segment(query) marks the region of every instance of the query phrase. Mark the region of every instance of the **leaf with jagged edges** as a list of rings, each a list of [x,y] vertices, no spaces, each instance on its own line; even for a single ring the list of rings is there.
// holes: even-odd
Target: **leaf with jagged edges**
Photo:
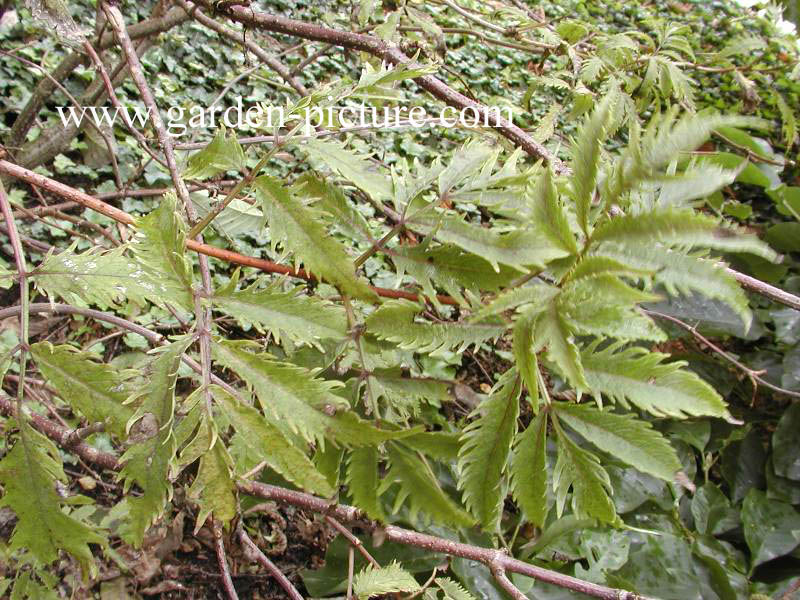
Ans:
[[[563,514],[567,498],[571,488],[571,508],[577,518],[594,518],[606,522],[613,522],[616,517],[615,505],[609,495],[613,492],[608,474],[601,465],[596,455],[579,447],[560,427],[558,419],[552,417],[553,429],[557,442],[557,458],[553,474],[553,489],[556,495],[556,506],[558,519]]]
[[[516,367],[528,392],[530,405],[535,415],[538,411],[539,403],[538,360],[533,350],[533,335],[535,328],[535,323],[538,313],[534,309],[523,313],[516,321],[513,330],[512,352],[516,363]]]
[[[534,314],[544,311],[551,305],[551,301],[560,293],[559,288],[540,281],[536,281],[526,285],[508,289],[499,294],[492,300],[477,311],[471,320],[476,321],[499,314],[506,311],[523,307],[525,311]]]
[[[579,129],[572,150],[572,163],[573,173],[570,180],[572,192],[578,224],[584,232],[588,234],[590,221],[590,211],[594,197],[601,157],[602,146],[613,126],[615,107],[618,97],[616,90],[611,90],[593,112],[586,119]]]
[[[418,416],[421,404],[426,404],[439,407],[441,403],[450,400],[447,383],[438,380],[419,378],[403,377],[400,368],[394,369],[383,369],[373,370],[369,375],[368,383],[376,400],[383,398],[391,411],[403,420],[412,415]]]
[[[370,518],[381,521],[385,521],[385,514],[380,500],[378,491],[380,486],[379,471],[379,457],[377,449],[373,447],[356,448],[349,453],[346,472],[347,489],[355,505],[366,513]]]
[[[512,443],[517,431],[517,419],[519,415],[519,401],[521,389],[521,379],[516,369],[510,369],[500,379],[489,396],[478,405],[470,416],[473,420],[467,425],[462,436],[458,464],[461,475],[458,481],[458,487],[462,491],[464,503],[473,515],[477,518],[487,531],[494,532],[498,529],[504,497],[504,476]]]
[[[399,278],[407,273],[422,286],[426,296],[436,303],[437,299],[435,286],[439,287],[463,304],[466,302],[462,293],[465,289],[474,293],[482,291],[495,292],[505,287],[515,278],[519,276],[519,272],[507,266],[503,265],[496,271],[491,264],[479,256],[462,250],[456,246],[447,244],[433,247],[427,238],[423,243],[412,246],[400,246],[391,250],[390,255],[397,268]]]
[[[457,460],[461,442],[461,436],[459,432],[455,431],[451,432],[441,431],[425,431],[403,438],[400,443],[413,450],[420,452],[424,455],[439,461],[448,462],[452,462]]]
[[[0,461],[0,482],[3,492],[0,502],[0,507],[8,507],[18,517],[10,540],[9,551],[23,549],[29,552],[41,563],[50,564],[58,558],[60,549],[66,551],[80,562],[84,571],[96,572],[93,556],[89,544],[107,544],[105,536],[89,525],[74,518],[61,507],[71,501],[60,496],[57,490],[57,484],[66,484],[67,478],[63,471],[60,453],[56,445],[29,425],[26,417],[17,421],[19,428],[19,436],[16,442]]]
[[[722,223],[717,219],[691,210],[666,208],[635,214],[628,214],[614,217],[598,225],[591,238],[595,244],[610,242],[621,244],[632,250],[641,247],[645,248],[658,242],[668,247],[687,247],[707,248],[724,252],[750,253],[770,261],[776,260],[777,255],[768,245],[754,236]]]
[[[535,222],[531,222],[524,227],[505,232],[500,231],[499,227],[487,228],[470,223],[455,214],[440,214],[418,201],[410,210],[406,222],[408,228],[423,235],[430,236],[443,243],[454,245],[489,262],[498,273],[502,264],[526,272],[531,268],[544,268],[550,261],[568,256],[569,252],[557,245],[547,236],[542,233],[542,226]]]
[[[667,339],[666,334],[645,314],[638,307],[639,303],[662,300],[659,296],[641,291],[627,284],[617,277],[609,274],[599,274],[591,277],[585,277],[565,283],[558,300],[559,314],[572,330],[580,333],[609,337],[617,339],[663,341]]]
[[[608,257],[633,269],[640,269],[652,272],[653,283],[662,285],[670,296],[684,295],[688,296],[698,293],[710,299],[722,301],[732,308],[741,318],[746,330],[751,325],[752,317],[747,296],[734,277],[719,262],[694,254],[686,254],[678,250],[671,250],[656,244],[628,246],[608,243],[600,245],[594,258]]]
[[[660,417],[685,418],[689,416],[710,416],[724,418],[729,416],[723,399],[712,387],[697,375],[685,368],[687,363],[682,361],[664,362],[669,355],[638,347],[623,348],[620,344],[613,344],[599,352],[595,343],[583,352],[582,360],[589,387],[594,394],[603,396],[619,404],[626,409],[632,404],[640,409]]]
[[[306,270],[320,277],[347,295],[371,301],[375,300],[376,296],[367,283],[357,277],[353,263],[342,245],[331,236],[322,223],[319,209],[305,206],[289,193],[280,181],[265,174],[255,180],[255,188],[268,221],[273,245],[280,243],[288,250],[294,253],[297,261],[302,261]]]
[[[568,218],[560,201],[550,168],[548,166],[540,176],[535,186],[528,190],[528,200],[532,206],[532,220],[540,224],[542,230],[555,245],[559,246],[569,254],[577,254],[578,250],[575,238],[570,228]]]
[[[365,320],[367,331],[380,339],[396,343],[403,349],[413,350],[416,352],[433,354],[451,349],[460,352],[472,345],[477,346],[484,342],[497,338],[505,332],[505,326],[496,322],[475,324],[457,322],[444,324],[421,322],[416,321],[416,317],[422,310],[421,305],[405,300],[392,300],[384,303]]]
[[[108,365],[91,360],[88,353],[80,352],[71,346],[65,345],[54,346],[47,341],[31,345],[30,351],[39,369],[47,382],[55,388],[59,396],[91,423],[105,423],[107,432],[122,438],[126,431],[126,425],[133,412],[129,407],[123,404],[129,395],[127,386],[119,370]]]
[[[349,405],[346,399],[333,393],[333,389],[342,386],[340,382],[325,380],[317,378],[317,370],[310,370],[287,362],[283,362],[268,354],[255,354],[246,350],[246,344],[226,341],[215,341],[212,345],[212,353],[216,361],[235,372],[254,389],[268,422],[281,431],[299,435],[307,441],[323,445],[327,439],[351,447],[379,444],[390,439],[399,439],[416,433],[419,429],[380,429],[361,419],[354,413],[348,410]]]
[[[640,420],[629,414],[615,414],[588,404],[581,405],[560,402],[552,404],[560,420],[584,438],[605,452],[631,465],[640,471],[670,482],[681,468],[681,464],[673,448],[660,432],[653,430],[650,423]]]
[[[221,439],[216,436],[213,446],[200,457],[197,473],[193,482],[187,493],[187,497],[195,501],[199,508],[194,533],[198,532],[210,515],[216,520],[226,525],[231,522],[237,513],[236,488],[232,475],[234,465],[233,460]]]
[[[212,141],[202,149],[192,155],[188,161],[188,167],[184,174],[184,178],[191,179],[206,179],[227,171],[240,171],[246,164],[244,152],[236,136],[235,131],[228,132],[222,126]]]
[[[234,342],[220,341],[212,344],[213,355],[216,360],[245,380],[254,390],[269,421],[276,427],[285,427],[294,434],[298,434],[309,442],[323,444],[333,423],[329,412],[349,407],[345,399],[331,392],[342,383],[315,378],[315,372],[286,362],[282,362],[267,354],[255,354],[244,349],[242,345]]]
[[[277,428],[268,421],[257,409],[242,402],[227,391],[217,386],[211,386],[217,405],[236,432],[232,446],[234,454],[241,456],[242,452],[246,452],[246,465],[240,465],[237,460],[237,471],[243,473],[260,462],[265,461],[269,467],[291,482],[307,492],[327,497],[333,495],[334,491],[324,476],[316,468],[306,453],[307,449],[297,447]]]
[[[185,254],[186,226],[177,209],[177,201],[174,193],[170,192],[163,196],[158,208],[136,222],[136,233],[131,248],[144,273],[144,280],[153,288],[148,298],[158,303],[171,302],[189,310],[193,309],[192,284],[192,271]]]
[[[398,486],[392,513],[397,513],[406,501],[411,520],[416,521],[421,512],[435,522],[456,527],[473,525],[474,521],[471,516],[457,505],[442,489],[429,464],[416,453],[402,448],[399,444],[391,443],[386,445],[389,466],[378,493],[382,494],[393,485]]]
[[[303,295],[299,288],[288,292],[281,291],[274,286],[259,290],[256,285],[236,291],[237,275],[225,286],[215,291],[212,299],[213,307],[236,319],[244,327],[254,326],[260,333],[269,332],[279,344],[283,335],[293,341],[318,346],[322,340],[343,340],[347,335],[347,319],[343,308],[311,296]]]
[[[95,305],[102,309],[118,306],[128,300],[140,305],[145,305],[145,298],[158,302],[161,293],[135,260],[125,255],[126,247],[122,246],[109,251],[94,248],[80,253],[75,252],[77,241],[68,248],[58,253],[49,252],[41,264],[32,271],[31,275],[38,289],[52,299],[59,298],[72,305],[85,306]]]
[[[321,162],[363,191],[375,200],[381,202],[390,201],[393,197],[393,184],[389,173],[385,172],[383,168],[351,150],[346,148],[335,142],[316,139],[310,141],[303,147],[311,158]]]
[[[618,201],[621,195],[638,184],[655,176],[659,171],[683,153],[693,151],[709,138],[715,129],[725,126],[762,128],[769,122],[758,119],[736,116],[686,114],[678,120],[677,116],[679,107],[675,106],[671,111],[653,117],[644,132],[639,131],[633,122],[629,145],[615,162],[612,170],[605,182],[602,194],[604,202],[607,206]]]
[[[547,513],[547,496],[546,492],[547,480],[546,451],[548,416],[546,412],[540,412],[528,426],[526,430],[517,436],[513,449],[510,470],[510,486],[513,497],[529,521],[540,527],[543,526]]]
[[[311,200],[315,206],[323,211],[323,216],[329,224],[351,238],[363,242],[372,242],[374,238],[372,229],[366,219],[357,208],[353,202],[349,201],[341,188],[309,172],[298,177],[293,186],[297,193]]]
[[[462,585],[451,579],[446,577],[440,577],[435,579],[436,585],[444,592],[444,596],[443,600],[476,600],[474,596],[467,591]]]
[[[468,178],[478,175],[487,163],[493,159],[497,151],[484,143],[471,141],[467,143],[454,153],[450,161],[441,172],[438,177],[439,197],[443,198],[454,188]]]
[[[383,567],[376,567],[369,565],[363,570],[355,575],[353,579],[353,592],[359,600],[366,600],[373,597],[398,592],[416,592],[421,589],[419,584],[409,572],[403,569],[396,560]]]
[[[584,374],[580,352],[572,337],[572,333],[567,323],[560,314],[556,306],[552,304],[538,316],[534,333],[535,349],[545,347],[550,360],[554,362],[565,378],[571,384],[579,391],[585,390],[589,387]]]
[[[137,547],[141,545],[145,531],[163,512],[172,493],[172,487],[169,477],[177,449],[173,430],[175,399],[175,388],[181,357],[193,340],[192,336],[186,336],[165,347],[157,348],[158,355],[148,365],[148,376],[142,390],[128,400],[137,403],[137,410],[128,422],[128,448],[119,460],[123,465],[118,477],[124,481],[123,491],[126,495],[134,483],[143,491],[141,495],[128,495],[125,500],[128,516],[122,526],[121,535],[125,540]]]

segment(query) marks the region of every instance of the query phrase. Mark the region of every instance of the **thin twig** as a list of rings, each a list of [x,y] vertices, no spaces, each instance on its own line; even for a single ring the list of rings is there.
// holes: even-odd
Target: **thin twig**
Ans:
[[[349,543],[353,547],[366,559],[369,564],[376,568],[382,567],[366,549],[360,539],[357,537],[348,529],[331,516],[326,515],[325,520],[344,537]]]
[[[238,596],[233,583],[228,565],[223,536],[222,527],[218,520],[214,519],[212,522],[212,526],[214,538],[214,543],[218,564],[221,574],[222,583],[228,600],[238,600]]]
[[[246,533],[243,526],[239,525],[238,536],[243,546],[245,557],[252,561],[256,562],[268,571],[286,593],[290,600],[303,600],[303,598],[294,586],[284,574],[258,547]]]
[[[348,572],[347,587],[346,596],[347,600],[352,600],[353,596],[354,563],[354,550],[353,546],[349,546],[348,551]]]
[[[759,384],[776,392],[795,398],[800,398],[800,393],[789,390],[775,385],[766,380],[761,377],[761,373],[750,368],[725,351],[698,332],[696,328],[673,316],[651,310],[641,309],[647,314],[670,322],[690,333],[696,339],[739,369],[753,382],[754,386]]]
[[[497,582],[504,591],[509,594],[513,600],[527,600],[527,598],[510,580],[506,575],[505,569],[500,561],[492,562],[489,566],[492,574]]]

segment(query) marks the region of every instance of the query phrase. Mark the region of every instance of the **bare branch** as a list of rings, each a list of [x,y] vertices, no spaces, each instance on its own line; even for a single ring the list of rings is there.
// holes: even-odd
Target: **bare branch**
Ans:
[[[238,596],[231,577],[225,549],[222,527],[218,520],[214,519],[212,522],[212,526],[214,537],[215,550],[220,571],[224,590],[229,600],[238,600]]]
[[[266,569],[286,593],[290,600],[303,600],[303,598],[285,575],[280,570],[258,547],[247,534],[241,524],[238,530],[238,536],[243,546],[245,557],[252,561],[256,562]]]

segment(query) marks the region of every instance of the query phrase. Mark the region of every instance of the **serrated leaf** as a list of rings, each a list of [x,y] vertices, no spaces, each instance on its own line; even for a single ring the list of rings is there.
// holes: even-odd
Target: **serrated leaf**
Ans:
[[[134,483],[144,492],[137,496],[130,495],[125,498],[128,513],[128,517],[121,527],[120,535],[127,541],[138,547],[142,542],[145,531],[161,515],[172,492],[172,486],[169,476],[174,461],[177,448],[173,431],[175,388],[181,357],[193,340],[190,335],[165,347],[158,349],[159,353],[149,366],[149,375],[142,390],[135,397],[138,401],[137,410],[128,422],[130,448],[119,458],[123,466],[118,476],[124,483],[123,490],[126,495]]]
[[[195,528],[195,534],[199,531],[209,516],[225,525],[231,522],[237,514],[237,505],[235,492],[236,488],[232,477],[233,461],[220,438],[216,438],[214,445],[205,453],[201,456],[196,476],[187,493],[188,497],[196,501],[199,507]]]
[[[575,238],[569,226],[569,222],[559,199],[550,168],[546,168],[539,178],[536,186],[529,194],[529,200],[533,206],[532,219],[540,225],[542,229],[554,243],[559,246],[568,254],[577,254],[578,250]]]
[[[405,300],[393,300],[384,303],[365,320],[367,331],[380,339],[397,343],[402,349],[411,349],[417,352],[434,354],[446,350],[453,349],[460,352],[472,345],[479,345],[484,342],[499,337],[505,330],[505,326],[493,323],[469,324],[461,322],[444,324],[434,323],[422,323],[415,320],[416,316],[422,309],[421,305]]]
[[[217,404],[247,448],[249,454],[252,454],[255,464],[265,460],[268,466],[285,478],[308,492],[328,497],[333,495],[334,491],[324,476],[319,472],[303,450],[295,446],[255,408],[244,404],[225,390],[217,386],[211,386]]]
[[[548,356],[558,367],[567,380],[579,391],[588,389],[589,385],[586,380],[579,350],[573,340],[569,327],[559,313],[557,307],[551,304],[549,308],[541,313],[538,319],[534,336],[537,348],[546,347]]]
[[[394,561],[384,567],[378,568],[370,565],[356,575],[353,580],[353,593],[361,600],[396,592],[415,592],[419,590],[420,586],[411,574],[402,568],[398,562]]]
[[[453,245],[443,245],[432,248],[426,242],[412,246],[402,246],[392,249],[391,256],[397,268],[399,278],[406,272],[422,286],[425,293],[432,301],[436,301],[436,291],[434,285],[442,288],[446,293],[464,303],[463,288],[472,292],[487,291],[497,291],[511,282],[520,273],[506,266],[500,266],[498,270],[493,269],[491,264],[479,256],[464,251]]]
[[[436,460],[445,461],[453,461],[457,459],[461,444],[460,440],[461,436],[458,432],[432,431],[422,432],[403,438],[401,443],[406,446]]]
[[[548,417],[546,412],[540,412],[529,425],[527,429],[518,436],[513,450],[510,470],[512,494],[515,500],[524,513],[527,519],[539,527],[543,527],[547,512],[547,497],[546,490],[547,482],[546,449]]]
[[[266,354],[254,354],[244,350],[232,342],[222,341],[213,343],[212,348],[214,359],[239,375],[254,389],[268,420],[276,427],[285,427],[310,442],[324,443],[328,430],[332,426],[331,417],[323,411],[328,407],[335,409],[346,406],[344,399],[333,394],[332,390],[340,384],[315,378],[313,371],[285,362],[281,362]]]
[[[188,161],[188,167],[184,174],[184,178],[191,179],[206,179],[228,171],[240,171],[245,165],[245,157],[244,152],[236,136],[235,131],[228,132],[222,126],[212,141],[201,150],[193,154]]]
[[[647,422],[636,419],[633,415],[622,415],[600,410],[595,406],[583,404],[554,403],[554,407],[560,420],[603,451],[627,463],[641,471],[670,482],[682,466],[675,451],[666,439]]]
[[[569,491],[572,490],[571,507],[576,517],[581,518],[591,517],[606,522],[613,522],[616,517],[614,504],[609,495],[612,491],[609,477],[596,455],[582,449],[565,434],[558,425],[558,421],[553,419],[558,448],[557,459],[553,474],[553,489],[556,494],[556,502],[557,514],[559,519],[563,513]]]
[[[349,494],[353,499],[354,504],[361,509],[371,518],[381,521],[385,521],[385,515],[379,497],[378,491],[380,483],[378,469],[378,451],[373,447],[364,447],[352,451],[349,455],[346,476]]]
[[[484,165],[492,158],[496,151],[487,145],[479,143],[467,143],[454,153],[449,163],[441,172],[438,177],[439,197],[443,198],[454,188],[466,179],[479,173]]]
[[[371,371],[369,377],[369,384],[376,399],[384,398],[388,404],[388,408],[402,419],[407,418],[412,415],[418,415],[421,403],[440,407],[442,402],[447,402],[450,398],[447,391],[447,383],[431,379],[403,377],[400,369],[380,369]]]
[[[775,260],[777,255],[769,246],[754,236],[744,234],[731,227],[720,224],[717,219],[689,210],[660,209],[634,215],[628,214],[612,218],[597,226],[592,236],[594,243],[614,242],[630,246],[632,244],[651,245],[656,242],[671,246],[708,248],[728,252],[745,252],[754,254],[768,260]]]
[[[164,195],[157,209],[137,221],[135,237],[131,247],[147,281],[153,288],[148,298],[158,303],[171,302],[191,310],[193,306],[192,289],[192,272],[185,254],[186,225],[177,211],[177,201],[174,193],[170,192]]]
[[[798,138],[798,134],[797,121],[793,111],[786,102],[782,95],[776,92],[774,95],[781,117],[783,123],[782,130],[784,137],[784,142],[788,150],[792,147]]]
[[[544,311],[551,305],[551,301],[560,293],[560,289],[556,287],[540,281],[535,281],[530,284],[505,290],[490,302],[479,309],[472,318],[473,321],[478,321],[503,312],[525,306],[525,312],[533,315]]]
[[[539,403],[538,360],[533,350],[533,334],[538,313],[534,310],[523,313],[517,320],[514,327],[512,350],[516,363],[516,367],[528,392],[530,403],[534,413],[538,413]]]
[[[352,203],[348,201],[342,189],[310,173],[307,173],[299,177],[295,185],[301,194],[314,200],[314,205],[330,216],[329,222],[345,234],[352,238],[360,241],[369,242],[373,240],[372,231],[366,219]]]
[[[273,245],[279,242],[295,254],[298,260],[302,260],[307,271],[316,274],[348,295],[372,301],[376,298],[375,294],[363,280],[357,278],[353,264],[342,245],[330,236],[320,221],[316,210],[302,205],[297,199],[291,196],[285,187],[276,179],[265,175],[256,179],[254,184],[269,224]]]
[[[445,594],[444,600],[475,600],[474,596],[458,583],[447,577],[437,577],[434,581]]]
[[[640,347],[620,349],[619,345],[612,345],[601,351],[589,347],[583,354],[583,363],[589,387],[595,394],[601,394],[626,408],[631,404],[654,415],[681,418],[688,416],[707,416],[724,417],[728,414],[723,400],[713,388],[694,373],[685,369],[686,363],[681,361],[665,363],[669,356],[663,353],[653,352]]]
[[[56,254],[50,251],[40,265],[33,270],[32,277],[38,289],[53,299],[60,298],[70,304],[81,306],[95,305],[102,309],[118,306],[128,300],[144,306],[146,298],[158,301],[160,293],[153,281],[147,276],[135,260],[125,256],[126,247],[120,247],[110,251],[101,251],[98,247],[81,253],[75,253],[77,241],[68,248]]]
[[[600,162],[602,145],[605,140],[612,125],[612,120],[614,113],[614,105],[619,95],[615,92],[605,94],[601,103],[585,121],[579,129],[572,150],[572,157],[573,173],[570,179],[578,224],[584,232],[588,234],[590,218],[589,214],[594,196]]]
[[[387,444],[387,451],[389,466],[379,492],[381,494],[395,483],[399,486],[395,500],[394,513],[407,501],[409,513],[412,520],[416,520],[421,511],[435,522],[455,526],[469,526],[473,524],[472,518],[457,505],[442,489],[427,463],[418,456],[396,444]]]
[[[504,497],[503,473],[505,473],[512,442],[516,433],[521,387],[521,379],[513,368],[505,373],[487,398],[479,404],[470,416],[473,420],[465,427],[461,440],[458,465],[461,475],[458,481],[458,487],[462,491],[464,503],[482,524],[487,531],[494,532],[499,525]]]
[[[50,564],[58,558],[60,549],[66,551],[79,561],[85,571],[95,571],[93,553],[88,544],[107,544],[106,539],[99,531],[74,518],[61,507],[66,501],[57,493],[56,482],[66,482],[59,450],[50,440],[35,430],[24,420],[18,421],[20,437],[0,461],[0,479],[3,489],[0,507],[9,507],[17,517],[9,545],[11,551],[22,549],[30,553],[43,564]]]
[[[388,201],[393,198],[393,188],[392,181],[388,173],[382,172],[380,168],[363,157],[337,143],[320,140],[312,140],[307,143],[305,149],[312,158],[321,161],[340,175],[345,179],[351,182],[368,194],[375,200],[381,202]],[[375,80],[368,85],[373,85],[379,81]]]
[[[120,438],[125,435],[127,423],[133,412],[128,406],[122,405],[128,396],[124,382],[117,370],[108,365],[90,360],[89,355],[67,345],[54,346],[48,342],[32,344],[30,351],[40,370],[49,384],[56,388],[58,395],[92,423],[106,423],[106,430]]]
[[[282,334],[294,341],[318,346],[321,340],[343,340],[347,334],[347,320],[343,309],[314,297],[303,295],[300,290],[283,292],[273,288],[257,289],[256,284],[248,288],[235,291],[235,280],[228,285],[215,291],[212,300],[214,307],[233,317],[244,326],[252,325],[260,332],[269,331],[279,344]]]

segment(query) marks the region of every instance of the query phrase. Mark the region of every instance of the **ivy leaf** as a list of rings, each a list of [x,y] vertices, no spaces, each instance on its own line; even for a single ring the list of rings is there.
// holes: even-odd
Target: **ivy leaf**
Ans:
[[[164,195],[157,209],[137,221],[135,238],[131,247],[142,268],[146,280],[152,288],[148,297],[160,304],[172,302],[189,310],[193,309],[192,284],[192,272],[185,254],[186,225],[177,211],[177,202],[175,194],[171,192]]]
[[[172,492],[172,487],[169,474],[174,462],[177,448],[173,428],[176,380],[181,357],[193,340],[191,336],[187,336],[163,348],[157,348],[158,355],[149,365],[149,375],[143,389],[129,401],[137,400],[139,404],[135,413],[128,421],[129,447],[119,460],[123,465],[118,477],[124,481],[123,493],[127,494],[134,483],[144,492],[138,496],[128,495],[124,501],[128,515],[121,528],[121,537],[137,547],[141,545],[145,531],[161,515]]]
[[[529,425],[523,433],[518,436],[513,451],[510,471],[512,493],[515,500],[529,521],[540,527],[544,525],[547,512],[547,497],[546,490],[547,482],[546,449],[548,417],[546,412],[540,412]]]
[[[185,179],[206,179],[228,171],[241,171],[246,164],[244,152],[238,141],[234,131],[228,132],[222,126],[212,141],[201,150],[192,155],[188,161],[188,167],[184,174]]]
[[[235,291],[237,277],[234,277],[228,285],[215,291],[212,301],[215,307],[234,318],[244,326],[252,325],[260,332],[269,331],[279,344],[282,334],[294,341],[319,346],[321,340],[343,340],[347,334],[347,320],[343,309],[314,297],[302,295],[299,289],[288,292],[282,292],[272,287],[265,289],[257,289],[255,284],[248,288]]]
[[[463,495],[464,503],[488,531],[495,531],[499,525],[503,498],[503,475],[505,471],[512,442],[517,430],[517,419],[519,415],[519,398],[521,390],[521,379],[513,368],[504,374],[491,393],[470,415],[473,420],[467,425],[462,436],[459,457],[459,470],[461,474],[457,484]]]
[[[80,562],[85,571],[95,572],[93,554],[88,544],[107,544],[107,540],[100,532],[75,518],[61,507],[67,502],[57,493],[56,482],[66,482],[59,450],[50,440],[35,430],[24,419],[18,422],[19,438],[0,462],[0,481],[4,491],[0,504],[13,510],[17,519],[8,549],[12,552],[21,549],[28,551],[42,564],[50,564],[58,558],[60,549],[66,551]]]
[[[240,438],[234,445],[242,444],[254,458],[251,462],[257,464],[262,461],[266,461],[267,465],[289,481],[308,492],[326,497],[332,496],[334,491],[324,476],[316,468],[305,452],[295,446],[255,408],[244,404],[225,390],[212,384],[211,388],[218,406]]]
[[[420,586],[411,574],[402,568],[398,562],[394,561],[381,569],[370,565],[356,575],[353,580],[353,591],[359,600],[366,600],[373,597],[398,592],[416,592],[420,590]]]
[[[499,337],[505,330],[505,326],[493,323],[485,324],[450,323],[446,324],[416,322],[415,317],[423,309],[420,305],[407,300],[392,300],[384,303],[364,320],[368,331],[380,339],[398,344],[400,348],[413,350],[420,353],[436,354],[445,350],[455,349],[460,352],[472,345],[476,346],[486,341]]]
[[[554,403],[554,407],[560,420],[583,437],[605,452],[631,465],[640,471],[670,482],[681,468],[681,464],[673,448],[662,434],[652,429],[650,423],[636,419],[633,415],[620,415],[600,410],[593,406],[563,403]]]
[[[558,419],[552,419],[557,441],[558,455],[553,474],[553,488],[556,493],[556,506],[559,519],[563,513],[568,493],[572,489],[571,507],[577,518],[595,518],[605,522],[613,522],[616,517],[615,507],[609,495],[612,491],[609,477],[596,455],[581,448],[565,434],[558,424]]]
[[[280,242],[303,262],[306,270],[321,277],[347,295],[372,301],[376,298],[375,294],[366,283],[357,278],[353,264],[341,244],[331,237],[321,223],[318,210],[305,206],[292,196],[279,180],[265,175],[255,179],[256,192],[263,205],[263,209],[269,223],[273,245]]]
[[[775,558],[788,554],[800,544],[800,515],[791,505],[767,498],[764,492],[754,488],[749,491],[743,502],[741,515],[745,539],[752,554],[751,575],[757,566]]]
[[[349,493],[356,505],[363,510],[370,518],[381,521],[385,521],[385,515],[379,499],[378,451],[373,447],[365,447],[353,450],[349,456],[346,475]]]
[[[427,463],[417,455],[402,448],[397,444],[392,443],[387,445],[389,468],[378,493],[381,494],[394,484],[399,486],[396,497],[393,512],[397,512],[407,499],[409,503],[409,515],[412,520],[416,520],[420,512],[426,514],[434,521],[442,524],[456,526],[472,526],[473,519],[457,505],[442,489]]]
[[[126,430],[126,424],[133,413],[131,409],[123,404],[128,396],[123,380],[118,370],[108,365],[90,360],[89,354],[80,352],[68,345],[54,346],[47,341],[31,345],[31,353],[45,379],[56,389],[60,397],[92,423],[106,423],[106,430],[119,437],[124,437]]]

